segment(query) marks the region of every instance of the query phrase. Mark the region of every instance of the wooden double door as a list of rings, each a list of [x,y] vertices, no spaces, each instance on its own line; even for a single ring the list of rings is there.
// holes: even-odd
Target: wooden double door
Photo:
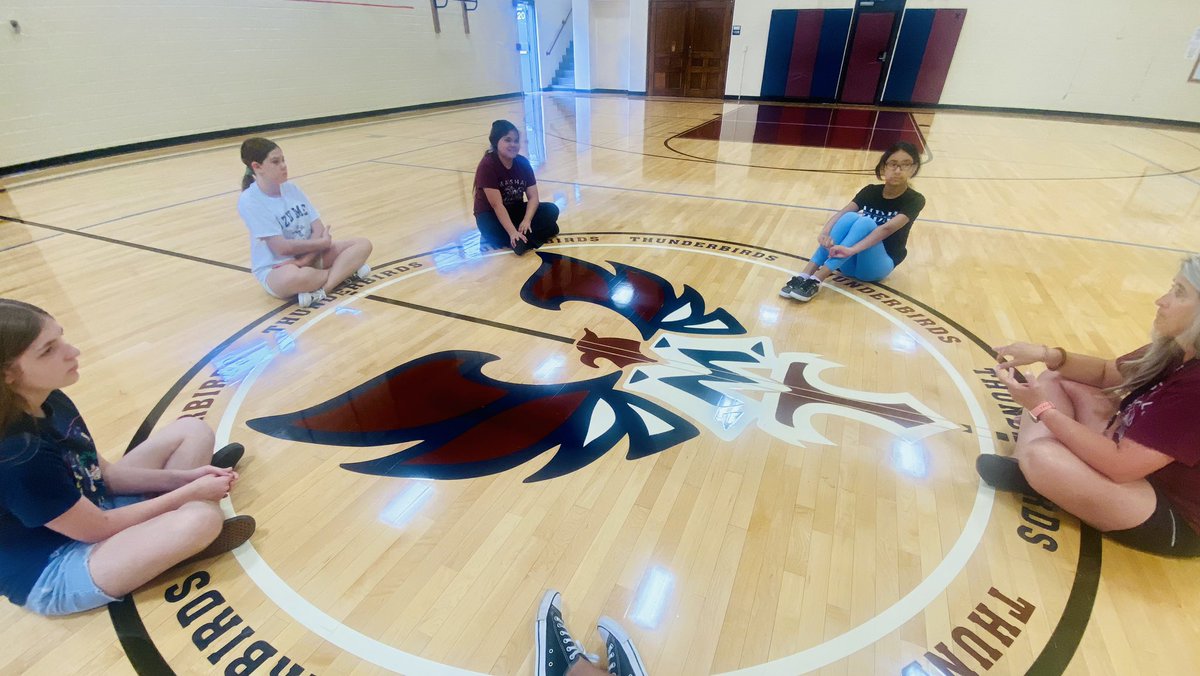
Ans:
[[[650,0],[649,55],[647,62],[647,88],[650,95],[716,98],[722,97],[724,93],[734,4],[733,0]]]

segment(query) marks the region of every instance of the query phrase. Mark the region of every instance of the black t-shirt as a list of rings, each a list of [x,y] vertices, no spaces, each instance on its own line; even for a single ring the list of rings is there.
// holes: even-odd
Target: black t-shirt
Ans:
[[[883,240],[885,250],[895,265],[899,265],[907,254],[906,245],[911,227],[925,205],[925,197],[910,187],[899,196],[892,199],[886,199],[883,195],[884,184],[872,184],[864,187],[855,195],[852,201],[859,207],[859,213],[875,220],[878,225],[882,225],[898,214],[905,214],[910,219],[906,224]]]
[[[0,593],[17,605],[24,605],[31,589],[47,565],[51,555],[58,547],[71,542],[70,538],[44,526],[63,514],[84,496],[102,508],[107,505],[108,494],[102,478],[96,448],[78,410],[68,397],[60,391],[53,391],[42,406],[45,418],[26,416],[11,426],[0,440]]]

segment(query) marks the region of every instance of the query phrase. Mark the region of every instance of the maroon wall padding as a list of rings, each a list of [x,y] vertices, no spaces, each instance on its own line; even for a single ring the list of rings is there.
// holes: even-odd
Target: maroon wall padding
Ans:
[[[921,103],[938,103],[939,101],[965,18],[967,9],[940,9],[936,11],[922,62],[912,94],[911,101]]]
[[[857,20],[842,90],[839,101],[849,103],[874,103],[879,85],[883,64],[878,59],[879,54],[889,49],[892,27],[897,14],[889,12],[861,13]]]
[[[810,95],[821,34],[824,10],[798,10],[785,90],[786,97],[806,98]]]

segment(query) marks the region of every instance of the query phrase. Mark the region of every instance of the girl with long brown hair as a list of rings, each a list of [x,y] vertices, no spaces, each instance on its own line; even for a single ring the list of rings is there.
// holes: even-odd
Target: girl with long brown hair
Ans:
[[[181,418],[159,429],[116,462],[108,462],[98,453],[89,431],[73,402],[61,390],[79,380],[79,350],[66,342],[62,327],[44,310],[23,302],[0,298],[0,480],[0,595],[38,614],[59,615],[96,608],[124,596],[178,563],[220,554],[248,540],[256,525],[249,515],[225,519],[218,504],[239,478],[233,469],[244,450],[234,443],[213,454],[213,430],[196,418]]]

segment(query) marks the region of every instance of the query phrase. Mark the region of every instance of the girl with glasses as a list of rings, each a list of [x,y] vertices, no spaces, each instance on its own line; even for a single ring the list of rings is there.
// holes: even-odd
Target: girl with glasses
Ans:
[[[907,255],[906,244],[912,225],[925,205],[925,197],[910,187],[909,182],[919,171],[921,163],[919,151],[911,144],[902,141],[894,144],[884,152],[875,168],[875,175],[885,183],[868,185],[861,189],[848,204],[829,218],[818,236],[818,246],[809,263],[781,289],[780,295],[804,302],[811,300],[818,292],[824,279],[835,272],[864,281],[873,282],[885,278]]]

